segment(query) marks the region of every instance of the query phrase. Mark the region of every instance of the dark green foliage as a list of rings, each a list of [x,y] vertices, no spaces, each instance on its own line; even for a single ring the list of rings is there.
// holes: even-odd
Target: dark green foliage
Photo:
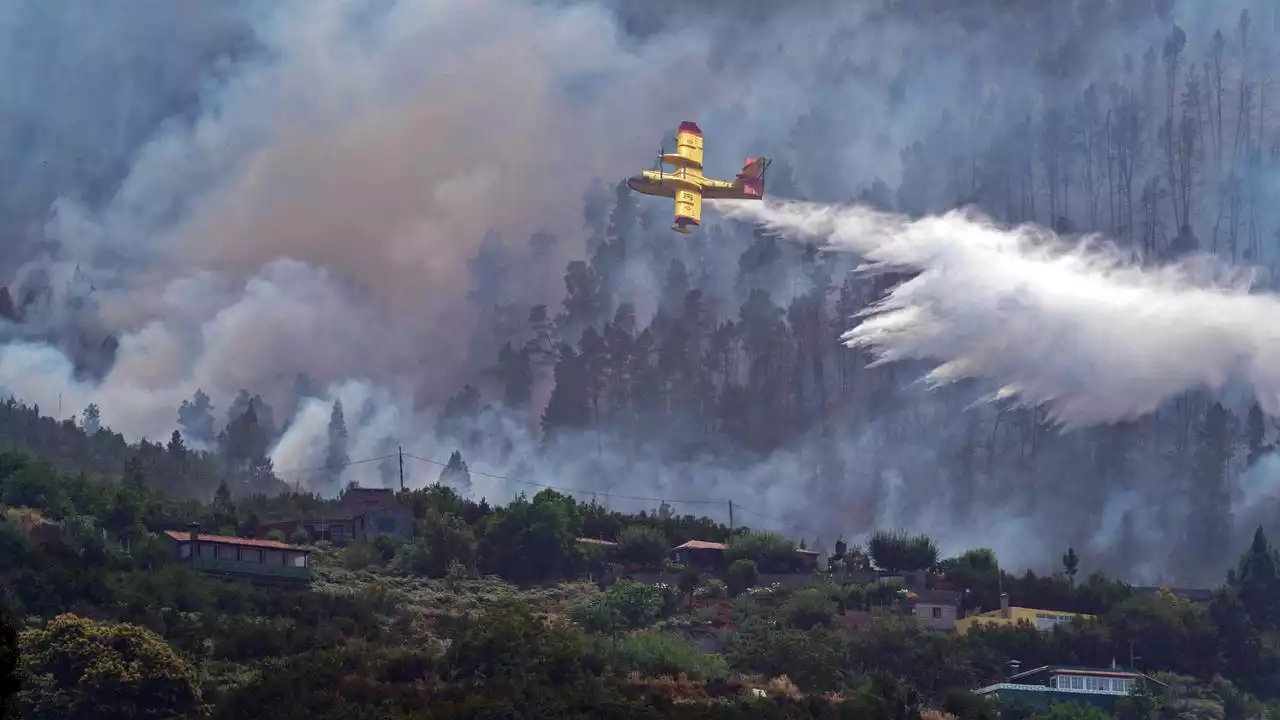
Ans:
[[[577,546],[576,538],[581,534],[582,520],[579,508],[573,500],[550,490],[544,490],[535,495],[532,500],[520,497],[498,512],[485,518],[479,533],[481,565],[484,570],[516,582],[536,582],[562,579],[573,576],[585,560]]]
[[[559,606],[559,621],[544,618],[521,594],[482,602],[477,613],[465,580],[471,566],[524,584],[574,577],[583,567],[582,535],[616,539],[630,558],[661,561],[668,546],[690,539],[730,540],[732,562],[725,575],[736,594],[757,583],[760,567],[788,568],[796,555],[788,539],[768,533],[740,532],[731,539],[725,526],[669,510],[627,516],[547,490],[500,508],[470,501],[441,483],[399,495],[417,519],[415,542],[403,546],[384,536],[329,555],[350,568],[325,570],[374,578],[368,585],[300,591],[213,580],[171,563],[166,544],[150,534],[195,522],[230,533],[249,532],[274,519],[324,511],[333,504],[310,495],[236,495],[239,483],[213,474],[208,503],[175,501],[161,492],[155,479],[165,468],[200,462],[178,436],[167,445],[130,447],[107,475],[60,471],[57,462],[16,452],[0,452],[0,493],[7,519],[0,523],[0,577],[17,615],[40,628],[47,619],[72,610],[107,629],[123,622],[158,633],[166,646],[205,677],[202,690],[216,717],[306,717],[474,716],[535,711],[579,717],[700,717],[713,710],[705,703],[674,704],[670,696],[627,679],[628,673],[685,675],[711,695],[732,684],[734,672],[786,675],[806,691],[843,690],[847,702],[729,699],[714,717],[913,717],[924,702],[976,720],[990,718],[991,707],[965,691],[1000,677],[1009,657],[1029,665],[1067,662],[1101,667],[1132,652],[1150,669],[1180,673],[1212,685],[1230,718],[1240,717],[1259,695],[1273,699],[1278,615],[1276,553],[1260,529],[1229,581],[1206,608],[1167,596],[1134,598],[1130,589],[1096,574],[1079,580],[1002,573],[991,551],[975,550],[939,563],[930,541],[888,533],[898,545],[876,562],[901,567],[934,564],[974,602],[993,607],[1001,588],[1021,605],[1096,613],[1102,620],[1039,633],[1028,628],[976,630],[963,637],[933,634],[892,615],[846,640],[834,631],[839,611],[874,608],[883,613],[900,608],[899,585],[845,573],[842,585],[739,597],[716,641],[725,643],[724,653],[710,656],[680,630],[708,610],[680,607],[700,580],[695,570],[682,574],[678,589],[623,582],[596,596]],[[443,577],[437,632],[452,645],[414,635],[421,609],[405,610],[403,588],[422,581],[395,572]],[[1161,700],[1152,694],[1121,703],[1124,717],[1157,716]],[[46,693],[32,700],[65,715],[92,700]],[[95,712],[138,713],[96,700]],[[250,397],[238,418],[251,417],[256,402]],[[170,657],[155,646],[138,657]],[[100,428],[94,439],[111,438],[110,429]]]
[[[127,624],[107,625],[66,613],[53,619],[44,628],[25,632],[21,636],[22,668],[26,684],[19,696],[23,716],[35,720],[69,719],[73,720],[182,717],[200,707],[202,697],[194,669],[159,636],[145,628]]]
[[[806,588],[796,592],[786,601],[781,610],[781,618],[788,626],[801,630],[810,630],[816,627],[828,627],[832,624],[837,607],[835,602],[829,593],[817,588]]]
[[[803,689],[815,691],[835,689],[839,684],[844,673],[842,659],[843,651],[841,644],[834,636],[822,630],[804,631],[794,629],[770,627],[767,623],[753,621],[743,627],[726,648],[725,656],[731,666],[771,677],[786,675]]]
[[[0,720],[9,720],[16,717],[16,695],[21,686],[19,671],[19,651],[17,629],[13,615],[6,604],[0,601]]]
[[[693,680],[706,680],[725,677],[729,672],[729,667],[723,658],[703,652],[686,637],[665,632],[646,632],[648,633],[622,635],[609,639],[605,648],[605,654],[610,666],[620,672],[638,672],[651,677],[665,676],[675,677],[683,673]]]
[[[953,688],[945,693],[941,706],[942,710],[954,716],[959,720],[995,720],[999,717],[997,708],[994,703],[965,689],[959,688]]]
[[[457,562],[469,567],[476,562],[478,546],[473,530],[455,515],[429,510],[421,523],[421,535],[411,544],[396,551],[395,565],[400,570],[433,578],[444,577],[451,562]]]
[[[934,567],[938,560],[938,550],[935,542],[926,535],[910,535],[905,531],[876,531],[868,543],[868,550],[877,567],[890,572],[922,570]]]
[[[761,572],[770,573],[788,573],[797,567],[799,561],[795,551],[796,547],[792,540],[776,532],[750,532],[732,537],[725,558],[730,563],[742,559],[754,561]]]
[[[600,595],[579,603],[572,608],[571,617],[581,627],[590,632],[605,633],[646,627],[659,618],[670,615],[675,609],[677,600],[676,589],[663,585],[648,585],[623,581],[610,587]]]
[[[621,561],[640,565],[652,569],[661,565],[670,547],[666,538],[658,528],[639,526],[630,526],[623,529],[617,536],[618,556]]]
[[[759,574],[755,561],[747,559],[739,559],[731,563],[726,571],[725,578],[730,594],[735,596],[754,586],[758,581]]]

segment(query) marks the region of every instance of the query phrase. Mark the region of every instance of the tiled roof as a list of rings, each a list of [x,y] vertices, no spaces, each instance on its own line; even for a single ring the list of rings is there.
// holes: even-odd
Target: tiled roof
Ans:
[[[959,598],[959,594],[953,591],[938,589],[925,589],[916,592],[915,602],[931,605],[957,605]]]
[[[693,550],[716,550],[723,551],[728,549],[727,544],[695,540],[691,540],[672,549],[675,550],[688,549]]]
[[[1047,665],[1017,673],[1009,677],[1008,682],[1026,678],[1045,673],[1053,674],[1086,675],[1103,677],[1134,678],[1140,677],[1149,679],[1162,685],[1166,684],[1139,672],[1117,668],[1099,669],[1075,666]]]
[[[262,539],[252,539],[198,533],[197,541],[265,549],[288,550],[299,552],[309,552],[309,550],[301,547],[275,541]],[[165,534],[177,541],[190,541],[190,533],[182,531],[166,530]]]

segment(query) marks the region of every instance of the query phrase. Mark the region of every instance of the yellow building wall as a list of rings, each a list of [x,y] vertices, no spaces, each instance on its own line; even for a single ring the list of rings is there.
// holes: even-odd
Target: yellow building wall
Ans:
[[[1025,622],[1033,627],[1037,627],[1037,620],[1045,616],[1058,619],[1062,622],[1068,622],[1072,619],[1093,619],[1092,615],[1043,610],[1031,608],[1009,607],[1007,618],[1001,610],[995,610],[963,618],[956,621],[955,632],[962,635],[978,624],[989,627],[1014,626],[1021,622]]]

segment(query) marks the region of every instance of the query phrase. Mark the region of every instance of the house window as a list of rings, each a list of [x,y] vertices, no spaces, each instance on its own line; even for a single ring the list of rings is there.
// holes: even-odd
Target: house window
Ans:
[[[376,527],[378,533],[383,533],[390,534],[395,532],[396,526],[395,520],[392,518],[386,518],[380,517],[376,519]]]
[[[277,550],[267,550],[265,554],[264,562],[269,565],[274,565],[278,566],[284,564],[284,557],[282,552]]]
[[[339,543],[345,540],[345,527],[339,524],[333,524],[329,526],[329,534],[331,542]]]
[[[190,543],[183,543],[179,545],[179,557],[182,559],[189,559],[191,555],[192,548]]]
[[[1070,678],[1072,690],[1084,690],[1084,682],[1085,678],[1080,676],[1071,676]]]
[[[262,563],[263,559],[263,555],[262,550],[254,548],[242,548],[240,558],[241,562],[258,563]]]
[[[307,557],[305,554],[297,553],[289,553],[287,556],[288,565],[301,568],[307,566]]]
[[[933,620],[934,619],[942,619],[942,607],[933,607],[931,610]]]
[[[216,545],[216,558],[220,560],[237,560],[237,548],[233,545]]]

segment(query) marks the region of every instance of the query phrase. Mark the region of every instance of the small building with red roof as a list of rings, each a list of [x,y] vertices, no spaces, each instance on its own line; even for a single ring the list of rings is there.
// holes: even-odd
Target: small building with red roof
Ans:
[[[166,530],[163,535],[171,547],[172,555],[178,562],[204,573],[291,584],[309,584],[311,577],[309,549],[271,540],[242,538],[201,533],[198,524],[192,524],[187,531]]]

